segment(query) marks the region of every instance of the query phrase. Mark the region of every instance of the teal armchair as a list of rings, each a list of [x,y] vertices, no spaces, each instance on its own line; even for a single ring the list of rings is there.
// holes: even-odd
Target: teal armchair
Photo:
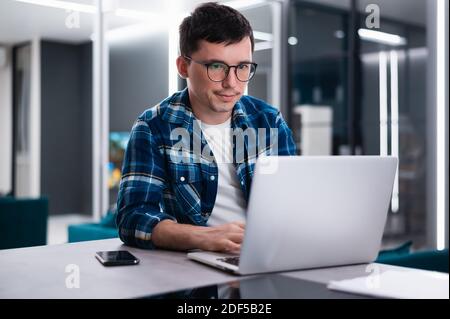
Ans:
[[[0,200],[0,249],[5,249],[44,245],[46,244],[47,240],[48,201],[48,198],[27,199],[8,197],[2,197]]]
[[[90,223],[74,225],[68,225],[68,241],[69,243],[85,241],[105,239],[114,238],[118,238],[118,233],[115,221],[115,213],[110,212],[98,223]]]
[[[413,243],[410,241],[394,249],[381,251],[378,256],[375,262],[379,263],[399,266],[419,269],[443,272],[448,273],[449,271],[449,253],[448,249],[439,251],[437,250],[429,250],[414,252],[410,252],[410,248]]]

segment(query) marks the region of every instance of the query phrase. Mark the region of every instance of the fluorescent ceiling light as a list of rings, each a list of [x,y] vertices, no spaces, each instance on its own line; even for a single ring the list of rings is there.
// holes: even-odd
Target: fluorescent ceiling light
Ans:
[[[54,8],[62,9],[94,14],[96,11],[96,7],[92,5],[81,4],[73,2],[57,0],[17,0],[15,1],[31,4],[49,7]],[[118,8],[113,11],[116,16],[135,19],[140,20],[152,21],[156,21],[164,23],[165,25],[169,23],[171,19],[168,19],[162,15],[158,15],[157,13],[141,11],[125,9]]]
[[[265,0],[233,0],[235,1],[230,1],[222,3],[222,4],[233,8],[238,10],[241,9],[248,9],[260,6],[267,4],[267,1]]]
[[[297,45],[298,43],[298,38],[293,36],[292,36],[288,38],[288,44],[292,46]]]
[[[269,41],[262,41],[264,42],[259,42],[255,43],[254,51],[259,51],[263,50],[272,49],[273,47],[273,43]]]
[[[272,41],[273,39],[273,35],[270,33],[257,31],[253,31],[253,35],[255,39],[266,41]]]
[[[121,42],[134,41],[137,39],[148,36],[157,31],[157,27],[161,27],[163,26],[152,23],[142,23],[138,24],[132,24],[125,26],[109,30],[106,33],[106,40],[109,42]]]
[[[142,20],[153,19],[158,18],[158,16],[154,13],[139,11],[136,10],[122,9],[119,8],[115,10],[115,14],[118,16],[122,17],[138,19]]]
[[[87,13],[93,13],[97,12],[95,6],[91,5],[81,4],[77,3],[58,0],[16,0],[16,1],[24,3],[32,4],[37,5],[49,7],[61,9],[70,10]]]
[[[334,36],[339,39],[341,39],[345,38],[345,32],[342,30],[337,30],[334,32]]]
[[[388,45],[397,46],[405,45],[407,42],[405,38],[397,35],[383,32],[366,29],[359,29],[358,32],[359,37],[364,40]]]

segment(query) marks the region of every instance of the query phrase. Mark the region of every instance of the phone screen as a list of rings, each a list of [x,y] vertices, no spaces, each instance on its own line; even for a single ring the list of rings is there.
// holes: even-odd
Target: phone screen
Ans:
[[[139,263],[139,259],[127,251],[101,251],[96,253],[96,258],[104,265],[110,266],[115,265],[130,265],[137,264]]]

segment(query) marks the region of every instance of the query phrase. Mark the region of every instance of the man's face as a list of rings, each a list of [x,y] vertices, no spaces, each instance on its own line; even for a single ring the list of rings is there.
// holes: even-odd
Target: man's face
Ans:
[[[212,115],[215,113],[231,113],[235,104],[244,93],[247,83],[239,81],[236,76],[235,68],[231,68],[227,78],[221,82],[214,82],[209,79],[207,72],[207,68],[203,65],[191,61],[187,67],[187,77],[189,92],[191,103],[198,111],[206,112]],[[252,57],[251,42],[248,36],[238,43],[228,45],[212,43],[202,40],[199,43],[199,49],[191,55],[191,58],[196,61],[205,63],[221,61],[229,65],[237,65],[244,62],[252,62]]]

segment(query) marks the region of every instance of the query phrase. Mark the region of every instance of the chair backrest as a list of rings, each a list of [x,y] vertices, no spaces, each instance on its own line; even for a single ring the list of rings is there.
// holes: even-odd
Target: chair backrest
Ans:
[[[449,273],[449,253],[448,249],[440,251],[434,250],[421,251],[408,254],[400,255],[396,256],[392,255],[391,256],[385,255],[379,256],[376,262],[380,263],[400,266],[412,268],[420,269],[443,272]]]
[[[10,197],[0,198],[0,249],[5,249],[44,245],[46,244],[47,240],[48,198],[26,199],[21,199]]]

